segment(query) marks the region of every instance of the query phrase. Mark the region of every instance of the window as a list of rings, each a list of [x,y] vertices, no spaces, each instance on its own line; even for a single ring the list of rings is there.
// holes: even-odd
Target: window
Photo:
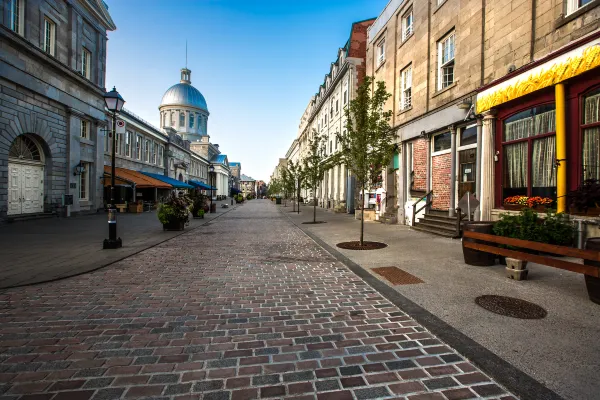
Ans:
[[[192,113],[190,113],[189,122],[189,128],[194,128],[194,114]]]
[[[84,77],[88,79],[91,79],[91,54],[87,49],[83,48],[82,51],[82,70],[81,72]]]
[[[401,73],[401,82],[402,86],[401,97],[401,101],[400,110],[406,110],[412,106],[412,65],[407,66]]]
[[[123,135],[124,134],[118,133],[116,135],[116,149],[115,153],[120,155],[122,153]]]
[[[79,176],[79,200],[89,200],[89,163],[81,162],[79,164],[83,167],[81,173]]]
[[[329,153],[331,154],[333,150],[333,142],[334,141],[330,140]]]
[[[175,126],[175,120],[174,113],[171,113],[170,116],[170,124],[171,126]]]
[[[583,169],[583,180],[591,179],[600,180],[600,89],[598,89],[587,95],[584,99],[583,125],[582,129],[583,137],[583,152],[582,157]]]
[[[433,151],[434,153],[443,151],[447,150],[451,148],[451,134],[450,132],[447,132],[440,134],[433,137],[433,147],[434,147]]]
[[[332,119],[334,114],[334,111],[333,104],[332,102],[330,109],[330,119]]]
[[[339,99],[336,99],[336,103],[334,104],[336,104],[335,109],[337,115],[339,112]]]
[[[382,65],[385,60],[385,40],[382,40],[378,43],[377,48],[377,66],[378,66]]]
[[[182,111],[180,114],[179,125],[181,127],[185,127],[185,115]]]
[[[153,164],[157,164],[157,159],[158,155],[159,147],[158,143],[154,142],[153,144],[152,157],[152,162]]]
[[[574,13],[574,12],[588,4],[589,4],[594,0],[567,0],[567,10],[566,14],[568,15]]]
[[[149,140],[145,140],[144,145],[144,160],[145,162],[149,162],[150,160],[149,151],[150,153],[150,142]]]
[[[80,134],[81,138],[88,139],[89,139],[90,134],[89,136],[90,125],[89,122],[85,120],[81,120],[81,130]]]
[[[348,98],[347,97],[347,89],[345,89],[343,95],[343,104],[346,105],[347,103]]]
[[[404,41],[410,37],[412,35],[413,31],[413,13],[412,8],[410,11],[405,14],[402,18],[402,41]]]
[[[164,146],[162,145],[160,145],[159,150],[159,166],[163,167],[164,165]]]
[[[438,90],[446,88],[454,83],[454,74],[455,42],[455,32],[452,32],[438,43]]]
[[[142,137],[138,135],[137,137],[136,135],[136,158],[139,160],[141,160],[142,154],[142,147],[141,149],[142,143]]]
[[[126,133],[125,142],[125,154],[127,157],[131,157],[131,153],[133,137],[133,133],[131,131],[127,131]]]
[[[532,108],[518,113],[508,118],[503,121],[502,143],[503,163],[502,192],[503,199],[510,196],[520,195],[531,196],[538,196],[556,198],[556,176],[554,167],[556,158],[555,149],[555,104],[549,104]]]
[[[460,146],[465,146],[478,143],[477,142],[477,130],[476,126],[469,126],[471,127],[462,128],[460,131]]]
[[[24,23],[24,11],[23,13],[24,7],[24,0],[10,0],[10,29],[19,34],[24,36],[24,29],[23,31]]]
[[[54,22],[49,19],[50,18],[44,17],[44,37],[43,46],[44,44],[43,50],[47,53],[53,56],[55,55],[55,44],[56,26]]]

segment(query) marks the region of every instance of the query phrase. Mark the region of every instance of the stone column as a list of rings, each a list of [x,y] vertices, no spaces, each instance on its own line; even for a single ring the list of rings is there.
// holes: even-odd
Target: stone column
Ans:
[[[456,129],[454,125],[448,127],[451,134],[451,161],[450,184],[450,193],[449,216],[451,217],[455,216],[456,201],[455,197],[457,176],[456,171],[456,161],[457,156],[456,145]]]
[[[481,200],[481,166],[482,140],[482,131],[483,123],[482,119],[478,117],[477,120],[477,137],[476,170],[476,196],[477,200]],[[475,210],[474,219],[476,221],[481,221],[481,208],[479,207]]]
[[[495,187],[494,183],[495,175],[495,111],[491,110],[483,113],[482,141],[481,146],[481,170],[480,207],[480,220],[485,221],[491,220],[491,212],[494,206],[494,193]]]

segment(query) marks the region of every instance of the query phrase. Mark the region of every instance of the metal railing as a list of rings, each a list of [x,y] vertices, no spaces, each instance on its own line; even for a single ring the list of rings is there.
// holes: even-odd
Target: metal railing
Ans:
[[[432,198],[433,190],[429,191],[431,192],[425,193],[427,194],[418,200],[418,201],[414,203],[412,207],[413,207],[412,224],[410,225],[414,226],[416,222],[416,217],[419,212],[425,208],[431,206],[432,202]],[[425,200],[425,204],[420,208],[416,210],[417,205],[424,200]]]

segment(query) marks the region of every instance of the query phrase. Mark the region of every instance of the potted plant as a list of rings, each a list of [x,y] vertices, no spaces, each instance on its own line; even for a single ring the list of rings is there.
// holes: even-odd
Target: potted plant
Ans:
[[[517,195],[519,196],[511,196],[504,199],[503,204],[504,209],[509,210],[515,210],[519,211],[524,208],[528,207],[540,212],[545,212],[552,204],[554,200],[550,198],[537,196],[530,197]]]
[[[569,193],[568,196],[570,203],[570,214],[592,216],[600,216],[600,180],[590,179],[583,182],[576,190]]]
[[[199,209],[197,212],[197,216],[194,216],[194,218],[204,219],[205,212],[204,209]]]
[[[189,221],[189,206],[191,202],[189,198],[183,194],[176,195],[175,193],[171,193],[165,202],[161,203],[159,206],[157,215],[159,220],[163,225],[163,230],[183,230],[185,226]]]
[[[209,210],[204,208],[207,207],[207,196],[203,195],[198,191],[194,191],[190,193],[189,197],[191,201],[190,207],[190,211],[192,214],[193,218],[203,218],[204,212]],[[202,211],[202,216],[200,216],[200,211]]]

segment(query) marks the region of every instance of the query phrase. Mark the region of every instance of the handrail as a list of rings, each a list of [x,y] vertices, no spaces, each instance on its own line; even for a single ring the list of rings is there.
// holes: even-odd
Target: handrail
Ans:
[[[422,210],[426,207],[430,206],[432,204],[432,200],[429,200],[430,196],[432,196],[433,192],[433,190],[431,190],[431,191],[427,193],[421,198],[413,204],[413,211],[411,227],[412,226],[416,225],[415,224],[416,215]],[[416,206],[423,200],[426,200],[425,205],[424,205],[418,210],[416,210]]]
[[[462,237],[461,236],[461,229],[462,215],[462,211],[460,207],[457,207],[456,210],[457,219],[456,226],[456,238]]]

